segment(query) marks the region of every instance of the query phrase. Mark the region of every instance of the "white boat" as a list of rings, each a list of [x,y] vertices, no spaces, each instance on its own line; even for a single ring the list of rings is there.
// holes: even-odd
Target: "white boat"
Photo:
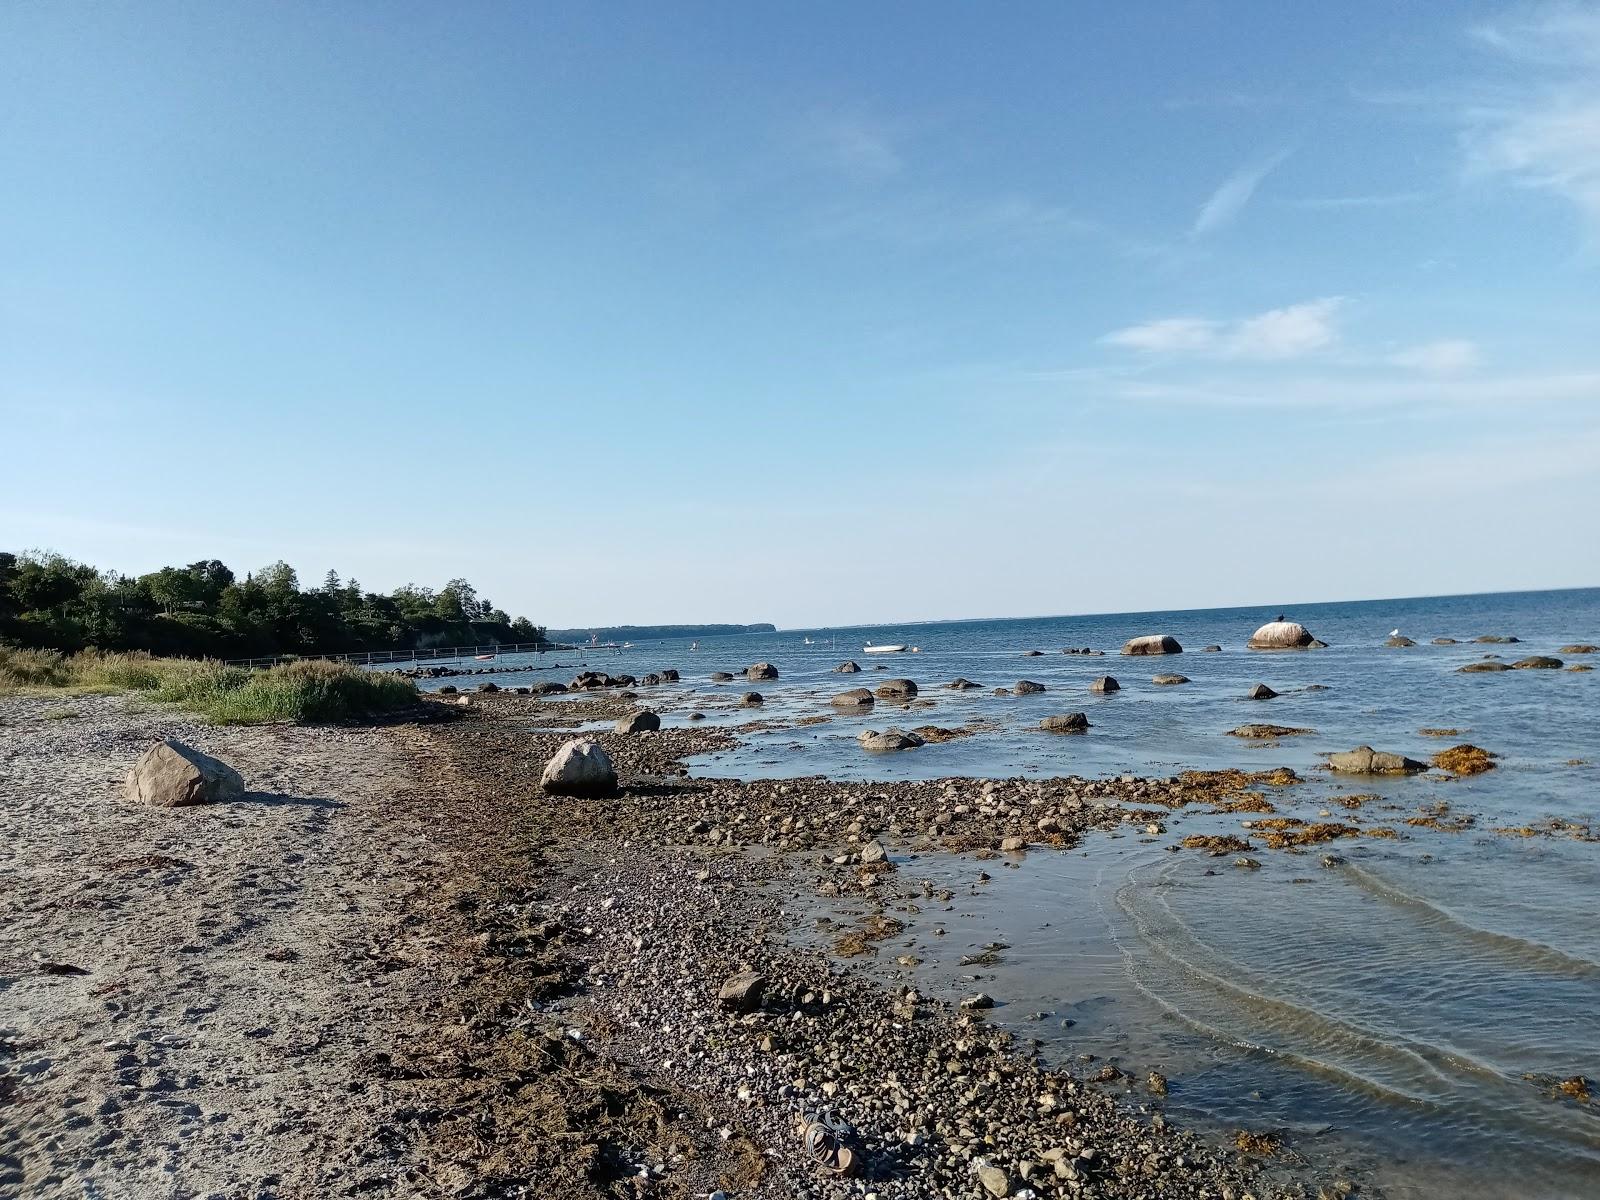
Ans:
[[[907,647],[901,644],[887,645],[875,645],[868,643],[863,649],[863,653],[875,654],[878,653],[897,653],[906,651]]]

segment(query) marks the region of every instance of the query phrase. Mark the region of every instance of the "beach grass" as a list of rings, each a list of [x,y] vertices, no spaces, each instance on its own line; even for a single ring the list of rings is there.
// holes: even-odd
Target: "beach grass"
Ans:
[[[417,702],[417,691],[411,680],[323,660],[305,660],[253,671],[211,660],[162,659],[145,654],[86,651],[71,656],[52,651],[0,647],[0,694],[75,696],[132,692],[200,714],[225,725],[285,722],[312,724],[366,719],[405,708]]]

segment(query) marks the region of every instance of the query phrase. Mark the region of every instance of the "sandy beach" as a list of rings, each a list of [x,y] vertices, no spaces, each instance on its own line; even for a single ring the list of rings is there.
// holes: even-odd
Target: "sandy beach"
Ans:
[[[1170,1126],[1160,1114],[1163,1080],[1094,1063],[1072,1073],[1044,1068],[1027,1045],[968,1012],[874,981],[855,964],[896,928],[895,907],[937,902],[914,874],[867,848],[929,846],[936,821],[963,811],[937,841],[989,859],[1002,841],[1044,821],[1059,846],[1089,829],[1157,821],[1175,805],[1238,786],[1237,780],[1068,782],[848,784],[690,780],[679,761],[729,738],[716,729],[601,736],[623,779],[617,798],[581,801],[540,796],[537,774],[564,735],[527,731],[537,698],[482,695],[448,722],[368,728],[209,728],[117,696],[71,700],[72,718],[47,718],[62,702],[14,698],[0,703],[0,829],[8,854],[0,951],[5,1119],[0,1196],[289,1197],[336,1195],[860,1196],[1277,1196],[1349,1189]],[[159,738],[178,737],[239,767],[251,791],[238,803],[169,810],[133,808],[117,792],[133,758]],[[841,931],[833,952],[800,949],[786,936],[808,896],[859,898],[860,926]],[[856,1176],[840,1178],[806,1160],[797,1122],[828,1107],[850,1125]],[[717,998],[728,977],[751,969],[764,976],[757,1002],[731,1006]],[[570,721],[618,713],[627,703],[599,695],[562,710]]]

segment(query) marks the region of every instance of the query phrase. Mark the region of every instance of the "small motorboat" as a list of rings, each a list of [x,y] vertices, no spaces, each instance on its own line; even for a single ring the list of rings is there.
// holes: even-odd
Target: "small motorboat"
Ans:
[[[907,651],[907,646],[902,644],[884,645],[876,645],[869,643],[863,647],[863,653],[875,654],[880,653],[898,653]]]
[[[475,661],[491,661],[496,658],[496,654],[491,653],[489,654],[480,654],[475,656]]]

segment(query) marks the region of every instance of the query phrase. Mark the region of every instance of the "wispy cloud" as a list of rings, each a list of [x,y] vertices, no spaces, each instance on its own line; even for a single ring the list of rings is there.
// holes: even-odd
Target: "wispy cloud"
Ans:
[[[1298,207],[1315,210],[1366,209],[1400,207],[1423,203],[1435,198],[1434,193],[1423,191],[1401,191],[1387,193],[1307,198],[1295,202]]]
[[[1595,234],[1600,234],[1600,7],[1556,4],[1521,10],[1517,16],[1474,29],[1476,39],[1522,73],[1516,82],[1498,89],[1496,95],[1465,107],[1463,141],[1471,169],[1479,175],[1501,177],[1519,186],[1547,191],[1565,197],[1581,211]]]
[[[1228,177],[1212,194],[1199,212],[1191,229],[1192,236],[1204,236],[1231,223],[1249,202],[1264,180],[1287,158],[1291,151],[1286,149],[1241,168]]]
[[[1100,339],[1106,344],[1158,355],[1195,354],[1238,359],[1281,360],[1296,358],[1332,346],[1339,338],[1335,317],[1344,302],[1342,297],[1326,297],[1229,321],[1195,317],[1164,318],[1114,331]]]
[[[899,174],[905,166],[895,135],[888,124],[859,113],[833,109],[816,109],[807,114],[798,124],[795,140],[799,154],[814,166],[837,172],[860,182],[878,182]]]
[[[1108,397],[1120,401],[1191,407],[1290,408],[1326,408],[1346,414],[1357,409],[1431,408],[1443,411],[1472,405],[1511,413],[1537,406],[1569,405],[1588,413],[1600,399],[1600,372],[1476,376],[1468,378],[1368,370],[1275,376],[1268,381],[1255,374],[1232,373],[1187,378],[1179,382],[1136,378],[1108,386]]]
[[[1464,372],[1477,367],[1482,358],[1475,342],[1464,339],[1442,339],[1414,346],[1392,354],[1388,360],[1390,364],[1431,373],[1444,374]]]

